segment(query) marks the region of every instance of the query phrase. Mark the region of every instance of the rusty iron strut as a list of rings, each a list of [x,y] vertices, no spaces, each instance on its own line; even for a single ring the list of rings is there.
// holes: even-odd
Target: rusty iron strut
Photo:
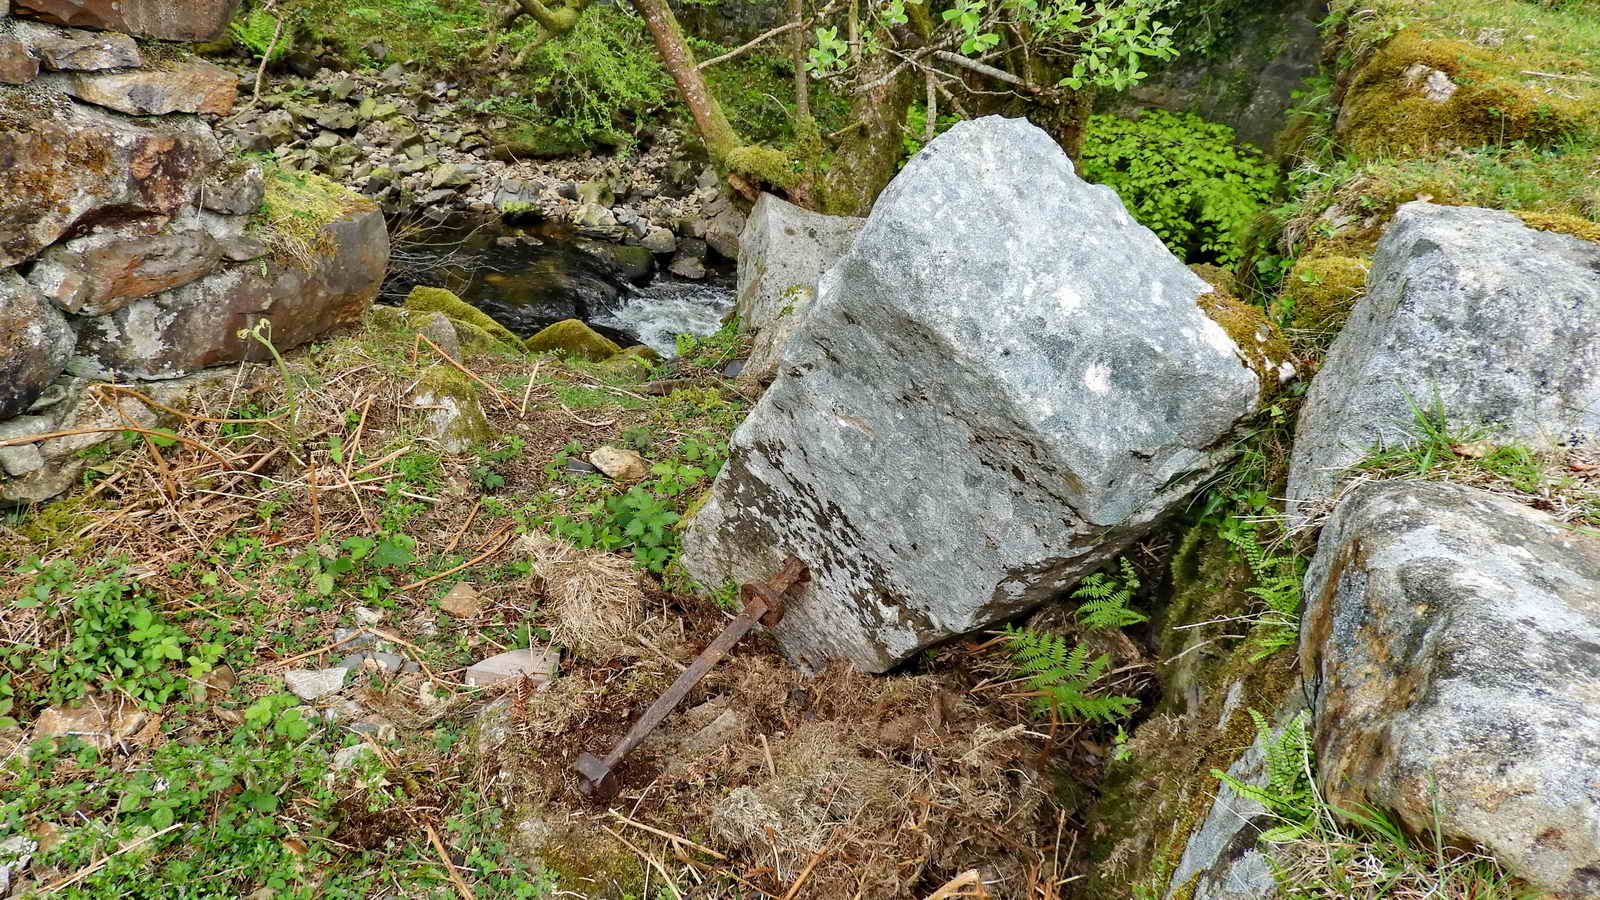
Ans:
[[[786,595],[809,579],[809,572],[801,561],[792,555],[786,559],[781,570],[768,581],[744,583],[739,590],[743,609],[645,712],[603,760],[587,752],[580,753],[573,767],[582,775],[579,788],[587,796],[603,799],[614,795],[617,785],[612,773],[619,763],[665,720],[690,691],[732,648],[758,622],[768,627],[775,626],[784,616]]]

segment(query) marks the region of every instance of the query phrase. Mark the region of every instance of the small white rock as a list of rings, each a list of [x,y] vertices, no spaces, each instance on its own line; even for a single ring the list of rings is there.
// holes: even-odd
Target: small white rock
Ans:
[[[559,661],[559,652],[552,649],[529,650],[525,649],[505,652],[481,661],[467,670],[466,683],[472,686],[490,685],[526,674],[536,679],[549,680],[555,676]]]
[[[293,670],[284,673],[285,682],[289,690],[302,700],[311,701],[336,692],[343,688],[348,671],[340,666],[326,669],[310,670]]]
[[[649,474],[649,464],[636,452],[631,450],[606,446],[601,446],[589,455],[589,462],[609,478],[620,481],[631,481],[643,479]]]

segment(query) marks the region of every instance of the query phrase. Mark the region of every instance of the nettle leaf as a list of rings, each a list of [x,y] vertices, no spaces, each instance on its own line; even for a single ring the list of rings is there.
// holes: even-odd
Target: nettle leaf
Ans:
[[[371,565],[380,567],[389,566],[403,566],[411,564],[414,560],[412,550],[416,540],[405,535],[387,535],[379,542],[370,560]]]

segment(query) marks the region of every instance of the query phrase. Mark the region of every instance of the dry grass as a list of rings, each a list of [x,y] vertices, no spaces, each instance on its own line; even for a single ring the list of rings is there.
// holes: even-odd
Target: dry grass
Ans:
[[[601,662],[641,653],[640,631],[646,616],[646,603],[639,585],[639,573],[629,560],[616,555],[578,549],[542,532],[532,532],[520,538],[520,549],[533,560],[533,573],[542,581],[549,603],[547,610],[552,641],[593,661]]]

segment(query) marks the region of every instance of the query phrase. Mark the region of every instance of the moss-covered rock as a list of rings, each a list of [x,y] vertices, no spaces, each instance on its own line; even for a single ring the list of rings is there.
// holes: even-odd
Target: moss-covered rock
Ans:
[[[477,329],[510,348],[521,346],[521,339],[485,313],[466,303],[447,289],[417,286],[409,293],[404,302],[407,309],[425,312],[441,312],[457,323],[464,323]],[[467,335],[462,334],[463,345],[468,344]]]
[[[1543,145],[1594,126],[1593,117],[1600,112],[1581,101],[1530,83],[1516,67],[1507,68],[1500,55],[1459,40],[1425,37],[1413,31],[1401,31],[1373,54],[1352,79],[1338,119],[1338,136],[1358,158],[1370,160],[1392,154],[1432,156],[1457,148],[1502,145],[1517,141]]]
[[[478,387],[457,369],[441,364],[427,368],[410,395],[410,402],[422,413],[428,435],[447,453],[460,453],[475,445],[487,443],[493,436],[482,409]]]
[[[751,179],[756,182],[784,188],[794,186],[800,180],[792,160],[781,151],[760,145],[745,145],[732,150],[727,157],[727,165],[731,172]]]
[[[622,350],[603,361],[601,367],[619,374],[636,377],[646,377],[658,362],[662,359],[659,353],[646,345],[634,345]]]
[[[529,352],[552,352],[597,362],[608,360],[621,352],[621,348],[614,342],[600,334],[578,319],[567,319],[551,325],[526,340],[523,346]]]
[[[1584,240],[1600,243],[1600,224],[1577,216],[1519,211],[1515,213],[1525,224],[1534,229],[1564,234]]]
[[[1284,283],[1283,296],[1292,302],[1291,313],[1296,326],[1322,333],[1326,341],[1331,341],[1348,317],[1357,299],[1365,293],[1369,264],[1363,259],[1339,255],[1306,256],[1297,261]]]
[[[1163,695],[1152,715],[1135,733],[1126,759],[1110,764],[1098,801],[1089,809],[1084,835],[1089,839],[1083,856],[1088,874],[1082,896],[1091,900],[1124,900],[1131,896],[1166,897],[1170,889],[1185,887],[1170,883],[1192,835],[1210,811],[1218,785],[1210,770],[1226,770],[1252,742],[1256,733],[1249,709],[1271,714],[1295,685],[1293,653],[1284,652],[1258,662],[1251,661],[1254,648],[1235,618],[1255,612],[1258,602],[1246,591],[1255,581],[1245,561],[1207,524],[1186,533],[1172,562],[1173,599],[1155,623]],[[1173,626],[1216,623],[1177,630]]]
[[[1292,353],[1287,339],[1259,306],[1239,300],[1223,286],[1232,285],[1233,279],[1228,273],[1214,266],[1197,265],[1190,268],[1215,289],[1195,299],[1202,310],[1226,332],[1239,348],[1248,367],[1257,375],[1263,400],[1274,393],[1295,371]]]

